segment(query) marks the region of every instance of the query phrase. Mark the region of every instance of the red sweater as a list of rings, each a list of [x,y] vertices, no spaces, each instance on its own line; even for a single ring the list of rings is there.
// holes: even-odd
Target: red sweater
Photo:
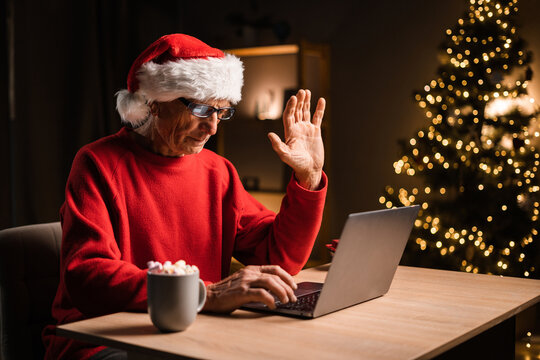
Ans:
[[[142,148],[129,137],[129,129],[123,128],[118,133],[101,139],[82,148],[75,157],[66,187],[66,199],[61,209],[63,236],[61,259],[60,283],[51,312],[59,325],[91,317],[122,311],[146,311],[146,263],[150,260],[165,261],[182,259],[199,267],[202,279],[208,282],[216,282],[228,275],[232,256],[245,264],[278,264],[291,274],[297,274],[307,261],[320,226],[326,193],[326,178],[324,174],[320,191],[309,191],[303,188],[292,178],[278,215],[266,209],[244,190],[233,164],[207,149],[196,155],[173,158],[156,155]],[[87,358],[103,348],[54,335],[54,326],[44,330],[44,340],[47,350],[46,359]]]

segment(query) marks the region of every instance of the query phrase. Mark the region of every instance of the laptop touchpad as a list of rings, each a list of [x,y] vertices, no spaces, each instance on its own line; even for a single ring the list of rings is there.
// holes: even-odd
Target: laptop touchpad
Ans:
[[[297,284],[298,287],[294,292],[297,297],[301,296],[320,291],[322,288],[323,283],[311,282],[302,282]]]

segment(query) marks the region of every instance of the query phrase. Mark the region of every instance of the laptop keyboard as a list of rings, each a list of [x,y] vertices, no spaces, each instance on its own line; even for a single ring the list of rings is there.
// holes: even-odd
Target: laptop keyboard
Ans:
[[[282,309],[295,310],[305,312],[310,312],[314,309],[320,294],[320,292],[318,291],[316,292],[299,297],[295,303],[291,302],[283,304],[278,300],[275,304],[278,309]]]

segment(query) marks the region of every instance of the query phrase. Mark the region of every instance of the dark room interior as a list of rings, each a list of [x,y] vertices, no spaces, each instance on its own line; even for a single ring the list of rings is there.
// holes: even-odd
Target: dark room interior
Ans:
[[[325,146],[325,172],[328,177],[328,190],[321,229],[306,267],[317,266],[332,261],[332,254],[326,245],[339,238],[348,214],[388,208],[388,186],[425,189],[420,178],[396,174],[406,144],[431,122],[415,95],[429,86],[446,54],[440,45],[475,0],[414,1],[282,1],[242,0],[233,2],[122,0],[66,1],[3,0],[0,32],[2,40],[0,106],[1,119],[0,142],[0,229],[60,221],[60,210],[65,198],[65,186],[75,154],[82,146],[118,131],[123,126],[116,108],[116,92],[125,88],[128,71],[138,54],[162,35],[176,33],[189,34],[215,47],[239,56],[244,62],[244,86],[235,119],[224,123],[206,147],[227,158],[235,165],[245,188],[268,207],[277,212],[292,171],[275,154],[267,137],[269,131],[282,135],[281,113],[286,99],[302,87],[311,88],[314,97],[325,96],[327,103],[322,129]],[[526,88],[538,117],[540,96],[540,1],[518,0],[517,31],[532,57],[527,70],[532,76]],[[452,250],[434,240],[432,245],[438,256],[421,260],[412,251],[402,259],[402,265],[457,270],[540,279],[540,248],[534,243],[535,253],[522,256],[516,266],[535,258],[529,268],[515,273],[504,273],[506,263],[495,264],[495,272],[467,260],[467,252],[457,268],[437,260]],[[515,318],[516,359],[540,359],[538,295],[519,311],[528,311]],[[410,238],[408,247],[424,251],[425,238]],[[471,228],[469,223],[455,225],[446,238],[451,240],[456,228],[456,242],[461,236],[458,229]],[[425,230],[435,229],[437,224],[430,218]],[[453,208],[458,213],[467,213],[467,208]],[[451,359],[437,353],[437,359]]]

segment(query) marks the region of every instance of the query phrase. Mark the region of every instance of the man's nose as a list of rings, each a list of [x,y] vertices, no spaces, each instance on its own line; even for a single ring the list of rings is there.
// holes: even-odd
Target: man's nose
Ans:
[[[217,112],[214,112],[212,115],[202,120],[201,125],[206,132],[210,135],[215,135],[217,131],[217,127],[220,121],[217,116]]]

